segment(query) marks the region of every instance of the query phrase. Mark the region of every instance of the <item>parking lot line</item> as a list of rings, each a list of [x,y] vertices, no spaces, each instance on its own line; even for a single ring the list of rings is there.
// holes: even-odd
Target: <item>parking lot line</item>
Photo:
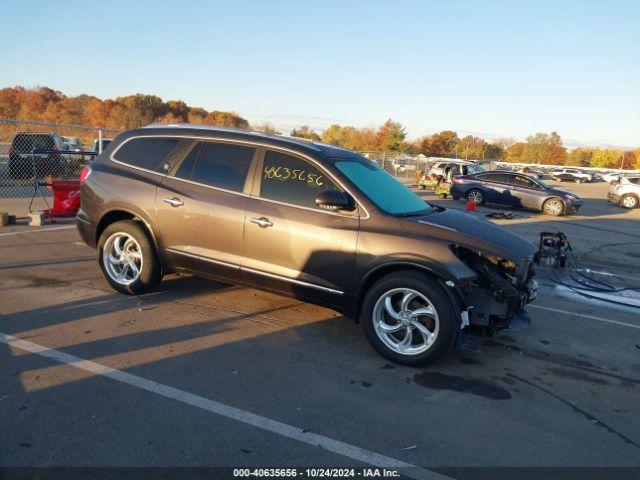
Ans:
[[[312,432],[306,431],[294,426],[274,420],[181,390],[100,364],[6,334],[0,332],[0,342],[19,349],[101,376],[199,408],[294,440],[327,450],[351,459],[381,468],[397,469],[407,476],[418,479],[449,479],[451,478],[399,460]]]
[[[42,228],[31,230],[12,232],[0,233],[0,237],[9,236],[13,236],[26,234],[47,232],[59,230],[75,229],[78,228],[74,225],[67,226],[63,226],[47,228]]]
[[[532,308],[554,312],[558,313],[567,314],[611,324],[633,328],[640,329],[640,325],[623,322],[618,321],[595,316],[576,312],[548,307],[541,306],[539,305],[531,304],[526,307],[528,308]]]

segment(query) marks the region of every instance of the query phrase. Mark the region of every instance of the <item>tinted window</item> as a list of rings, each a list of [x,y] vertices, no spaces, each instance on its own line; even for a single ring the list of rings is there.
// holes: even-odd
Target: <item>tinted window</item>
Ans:
[[[504,173],[483,173],[478,175],[478,178],[482,180],[487,181],[506,183],[510,183],[510,179],[511,175]]]
[[[198,143],[193,147],[191,151],[181,164],[176,172],[175,176],[180,178],[187,179],[192,179],[193,170],[197,160],[199,154],[202,148],[202,143]]]
[[[255,148],[220,143],[206,142],[203,147],[192,175],[192,179],[197,182],[202,183],[216,187],[239,192],[243,190],[248,171],[255,151]]]
[[[319,193],[331,189],[338,190],[334,183],[320,170],[310,163],[299,158],[286,154],[267,150],[262,173],[261,190],[261,197],[295,205],[312,208],[316,208],[315,200]]]
[[[56,146],[51,136],[44,134],[40,135],[36,134],[19,134],[14,137],[12,145],[13,149],[16,153],[30,153],[35,150],[51,150]]]
[[[114,155],[114,159],[129,165],[150,170],[158,170],[165,159],[174,149],[177,145],[180,139],[176,138],[168,138],[140,137],[127,141],[118,149]]]
[[[640,178],[628,178],[628,181],[634,184],[636,184],[640,185]]]
[[[528,188],[538,188],[537,184],[531,179],[523,176],[517,175],[511,177],[511,183],[517,186]]]

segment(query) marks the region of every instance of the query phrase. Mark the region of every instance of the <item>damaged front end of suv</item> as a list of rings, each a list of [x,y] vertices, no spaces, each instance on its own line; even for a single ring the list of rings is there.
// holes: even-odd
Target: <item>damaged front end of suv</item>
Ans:
[[[406,219],[404,225],[407,233],[427,240],[431,246],[435,239],[439,245],[448,246],[448,253],[441,250],[435,251],[430,247],[433,257],[456,278],[444,283],[449,287],[449,292],[455,294],[460,320],[460,329],[479,333],[490,334],[505,328],[521,331],[527,328],[530,322],[525,306],[536,298],[538,290],[534,269],[534,259],[537,252],[536,246],[522,236],[486,220],[451,209],[440,209],[430,215],[417,218]]]
[[[469,326],[472,331],[491,334],[507,327],[517,331],[525,330],[530,323],[530,318],[524,307],[538,296],[538,287],[533,266],[533,255],[523,259],[517,262],[489,254],[480,250],[475,250],[458,245],[451,246],[455,255],[470,268],[477,273],[476,277],[460,287],[466,308],[462,312],[462,328]]]

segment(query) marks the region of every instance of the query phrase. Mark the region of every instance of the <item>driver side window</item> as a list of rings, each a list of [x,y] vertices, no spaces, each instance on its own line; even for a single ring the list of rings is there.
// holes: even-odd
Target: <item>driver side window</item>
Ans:
[[[260,196],[263,198],[298,206],[316,209],[315,198],[322,192],[328,190],[340,190],[324,173],[311,163],[300,158],[283,153],[267,150],[261,174]]]

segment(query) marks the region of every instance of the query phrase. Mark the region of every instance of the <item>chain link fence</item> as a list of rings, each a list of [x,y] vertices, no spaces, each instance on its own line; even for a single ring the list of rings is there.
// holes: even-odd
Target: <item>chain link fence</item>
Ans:
[[[51,208],[51,191],[42,185],[48,179],[78,179],[83,166],[91,160],[94,152],[100,152],[109,140],[119,132],[115,130],[84,126],[6,119],[0,119],[0,211],[21,217],[29,213]]]
[[[390,152],[362,152],[364,156],[375,162],[386,171],[402,180],[410,181],[408,180],[418,179],[427,171],[434,162],[438,160],[437,158],[426,157],[422,155],[413,155],[404,153]]]

